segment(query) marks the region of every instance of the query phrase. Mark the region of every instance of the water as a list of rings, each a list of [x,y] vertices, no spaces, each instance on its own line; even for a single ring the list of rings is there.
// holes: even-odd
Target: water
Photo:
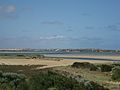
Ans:
[[[95,56],[93,55],[98,56],[120,56],[120,52],[0,52],[0,55],[4,54],[2,55],[7,54],[12,55],[12,54],[16,55],[17,54],[30,54],[35,55],[33,54],[37,55],[41,55],[40,54],[50,57],[58,57],[71,56],[75,56],[86,55]]]
[[[14,54],[43,54],[47,56],[55,56],[68,55],[91,55],[104,56],[120,56],[120,52],[49,52],[43,51],[45,52],[0,52],[0,54],[11,54],[9,53]]]
[[[65,57],[67,58],[63,58],[67,60],[69,59],[73,60],[71,59],[78,60],[90,60],[95,61],[93,60],[97,61],[95,60],[104,61],[111,61],[116,62],[120,62],[120,60],[107,59],[97,58],[73,58],[69,57],[71,58]]]
[[[64,56],[76,56],[85,55],[89,55],[92,56],[90,55],[95,56],[93,55],[98,56],[120,56],[120,52],[73,52],[71,53],[44,53],[44,55],[49,56],[59,56],[57,57]]]

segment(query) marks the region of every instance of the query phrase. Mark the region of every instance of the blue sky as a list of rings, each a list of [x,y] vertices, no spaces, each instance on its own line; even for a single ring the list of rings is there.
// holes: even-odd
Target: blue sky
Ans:
[[[0,0],[0,48],[90,48],[111,49],[120,49],[120,37],[119,39],[120,33],[120,0]]]

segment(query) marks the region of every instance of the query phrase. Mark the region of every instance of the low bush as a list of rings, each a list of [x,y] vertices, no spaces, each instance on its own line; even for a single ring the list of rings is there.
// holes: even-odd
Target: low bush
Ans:
[[[21,54],[16,55],[19,57],[25,57],[25,55]]]
[[[65,76],[61,75],[60,74],[49,71],[47,72],[41,73],[38,75],[33,76],[30,80],[30,90],[109,90],[107,89],[102,86],[101,86],[98,84],[91,81],[85,80],[84,79],[80,77],[79,79],[75,77],[76,78],[72,77],[69,77],[69,78]]]
[[[104,86],[101,86],[98,84],[92,81],[87,81],[83,84],[86,86],[86,90],[107,90],[109,89],[102,87]]]
[[[120,66],[120,62],[116,62],[112,64],[115,68],[115,66]]]
[[[88,62],[76,62],[72,64],[72,67],[79,68],[87,68],[91,70],[92,71],[96,71],[98,69],[95,65]]]
[[[54,73],[50,71],[46,72],[43,72],[38,75],[33,76],[30,80],[29,83],[30,81],[30,90],[52,90],[50,89],[57,90],[84,90],[81,88],[83,87],[79,85],[79,83],[75,80],[71,78],[68,78],[64,76],[60,75],[56,73]]]
[[[108,72],[112,71],[113,65],[102,64],[97,66],[100,67],[101,72]]]
[[[26,76],[22,74],[12,73],[6,73],[0,72],[0,90],[13,90],[17,89],[18,90],[18,88],[22,87],[20,85],[24,82],[25,84],[25,80]]]
[[[112,79],[115,80],[120,81],[120,66],[117,66],[113,68],[112,71]]]
[[[24,75],[23,74],[11,73],[0,72],[0,90],[109,90],[100,85],[94,82],[81,78],[81,76],[77,76],[77,77],[73,75],[74,76],[67,77],[69,76],[61,75],[60,73],[52,72],[54,71],[44,70],[45,71],[40,71],[40,73],[38,74],[36,74],[28,78]]]

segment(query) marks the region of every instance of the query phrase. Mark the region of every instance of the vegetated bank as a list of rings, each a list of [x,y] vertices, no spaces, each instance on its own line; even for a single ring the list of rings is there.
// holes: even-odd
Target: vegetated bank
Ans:
[[[103,87],[103,86],[96,83],[92,81],[87,80],[79,76],[80,77],[74,77],[73,75],[69,74],[65,75],[64,73],[59,73],[56,71],[52,69],[35,70],[37,69],[34,69],[41,66],[30,66],[24,65],[26,66],[18,65],[0,65],[0,71],[1,69],[0,76],[0,90],[108,90],[108,89]]]
[[[66,76],[71,75],[75,77],[79,80],[78,77],[81,77],[85,79],[86,80],[92,81],[98,83],[98,84],[110,89],[111,90],[119,90],[120,88],[120,63],[103,64],[94,64],[86,62],[76,62],[74,63],[70,66],[62,67],[58,67],[52,68],[59,73],[64,73]]]

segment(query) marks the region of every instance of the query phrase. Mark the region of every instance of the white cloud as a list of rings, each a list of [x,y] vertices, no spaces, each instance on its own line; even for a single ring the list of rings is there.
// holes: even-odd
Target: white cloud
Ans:
[[[64,23],[60,21],[44,21],[42,22],[41,23],[41,24],[50,25],[64,25]]]
[[[7,5],[5,6],[0,6],[0,13],[12,13],[16,12],[16,6],[14,5]]]
[[[18,17],[16,13],[16,6],[11,4],[12,5],[0,5],[0,19],[16,19]]]
[[[65,37],[66,36],[58,35],[54,35],[52,36],[44,37],[40,37],[40,39],[48,40],[59,39],[64,39]]]

